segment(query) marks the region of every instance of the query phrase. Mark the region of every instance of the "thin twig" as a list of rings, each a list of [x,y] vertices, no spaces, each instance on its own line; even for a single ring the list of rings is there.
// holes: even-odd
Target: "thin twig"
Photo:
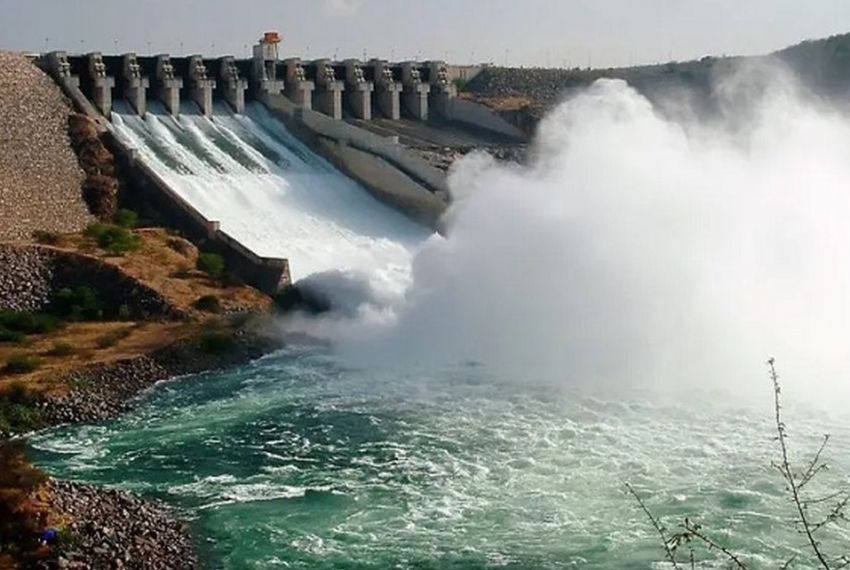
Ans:
[[[826,464],[821,464],[820,459],[821,455],[829,441],[830,437],[830,434],[825,434],[822,442],[819,448],[808,467],[801,477],[798,486],[801,489],[820,471],[827,468]]]
[[[673,566],[675,570],[681,570],[681,568],[676,560],[673,550],[671,549],[663,528],[660,523],[647,507],[641,498],[630,484],[626,483],[625,485],[630,494],[634,497],[658,533],[663,543],[667,558]]]
[[[715,549],[721,552],[741,570],[747,570],[747,566],[732,552],[701,532],[699,525],[692,524],[688,518],[685,518],[684,524],[683,526],[688,534],[698,539],[711,549]]]
[[[795,561],[798,555],[794,554],[780,566],[780,570],[788,570],[793,562]]]
[[[850,495],[847,495],[836,504],[827,516],[820,522],[812,524],[812,532],[813,534],[825,526],[840,519],[845,519],[844,511],[850,501]]]
[[[843,495],[848,495],[847,491],[843,489],[818,498],[810,499],[806,499],[802,501],[806,507],[817,504],[829,501]]]
[[[768,364],[774,388],[775,421],[782,455],[782,463],[780,469],[789,486],[801,523],[810,545],[822,567],[826,570],[830,570],[830,566],[820,549],[819,544],[814,538],[812,529],[808,520],[805,507],[800,497],[800,492],[793,475],[788,456],[785,427],[781,415],[781,390],[779,382],[779,377],[776,371],[774,358],[769,358]]]

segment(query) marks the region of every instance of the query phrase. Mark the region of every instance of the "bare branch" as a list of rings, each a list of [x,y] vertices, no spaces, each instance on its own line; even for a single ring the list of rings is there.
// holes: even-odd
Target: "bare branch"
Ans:
[[[794,478],[788,455],[785,425],[782,420],[781,411],[781,390],[778,373],[775,368],[775,360],[771,357],[768,362],[770,377],[774,387],[774,398],[775,420],[782,457],[782,461],[780,469],[790,488],[792,498],[797,510],[800,522],[807,537],[810,546],[822,567],[826,570],[830,570],[830,566],[820,549],[820,545],[813,536],[813,531],[807,516],[805,506],[800,497],[800,490]]]
[[[845,519],[844,511],[850,501],[850,495],[846,495],[838,502],[837,502],[831,511],[823,520],[812,525],[812,534],[825,526],[836,521]]]
[[[688,518],[685,518],[683,527],[689,535],[698,539],[704,543],[710,549],[714,549],[722,552],[739,570],[747,570],[747,566],[741,561],[739,557],[729,550],[716,542],[701,531],[701,527],[697,524],[693,524]]]
[[[820,458],[830,438],[830,434],[825,434],[822,442],[819,448],[805,472],[802,475],[798,484],[798,488],[802,488],[821,470],[826,468],[826,464],[820,463]]]
[[[818,498],[810,499],[803,500],[803,505],[808,506],[823,503],[831,500],[843,495],[847,495],[848,494],[846,490],[840,490]]]
[[[797,559],[797,554],[794,554],[780,566],[780,570],[788,570],[793,562]]]
[[[660,523],[647,507],[644,502],[634,489],[628,482],[625,485],[630,494],[634,497],[658,533],[664,546],[667,558],[673,566],[674,570],[682,570],[678,563],[663,528]]]

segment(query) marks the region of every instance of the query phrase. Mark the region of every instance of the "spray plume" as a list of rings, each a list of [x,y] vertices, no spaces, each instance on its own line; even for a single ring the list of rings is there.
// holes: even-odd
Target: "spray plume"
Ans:
[[[403,300],[388,307],[372,300],[362,304],[357,321],[312,324],[312,330],[335,338],[342,352],[361,361],[435,365],[474,361],[522,377],[543,377],[572,384],[666,386],[725,385],[744,392],[747,385],[762,386],[761,364],[769,354],[781,359],[787,377],[803,378],[810,389],[833,393],[850,372],[850,120],[807,97],[783,71],[744,70],[717,85],[724,117],[715,121],[670,119],[623,81],[601,80],[556,108],[541,124],[529,165],[501,164],[483,154],[470,155],[455,165],[450,180],[454,203],[447,216],[448,238],[432,237],[413,259],[413,280]]]

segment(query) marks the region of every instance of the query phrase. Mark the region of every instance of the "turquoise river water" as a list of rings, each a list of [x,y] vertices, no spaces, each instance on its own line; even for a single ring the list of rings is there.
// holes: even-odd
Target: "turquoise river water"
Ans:
[[[717,539],[741,552],[754,568],[774,568],[801,544],[779,476],[770,466],[776,455],[769,405],[755,409],[715,404],[704,394],[667,403],[638,392],[603,398],[549,385],[528,385],[516,379],[500,379],[479,366],[425,371],[360,370],[347,367],[324,349],[296,345],[239,369],[178,379],[156,387],[133,414],[104,424],[58,428],[31,438],[36,461],[57,476],[125,488],[176,505],[190,517],[207,568],[269,568],[435,568],[666,568],[659,540],[624,488],[630,481],[670,529],[684,516],[695,515]],[[789,412],[795,446],[809,451],[825,428],[835,434],[826,456],[835,468],[824,478],[824,486],[846,483],[850,434],[846,421],[798,410]],[[715,554],[700,552],[698,568],[725,568]],[[847,543],[847,534],[834,534],[823,539]],[[807,568],[805,554],[796,567]]]

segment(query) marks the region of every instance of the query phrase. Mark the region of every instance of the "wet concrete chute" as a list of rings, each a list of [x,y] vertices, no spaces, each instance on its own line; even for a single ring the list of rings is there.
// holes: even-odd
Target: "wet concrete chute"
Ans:
[[[253,47],[252,58],[155,55],[50,52],[38,60],[80,109],[108,128],[133,162],[138,161],[150,183],[184,217],[246,260],[248,283],[259,272],[264,289],[273,289],[316,272],[369,267],[369,272],[400,283],[396,276],[409,273],[409,262],[416,245],[437,229],[448,200],[445,172],[423,155],[422,146],[439,150],[449,141],[465,147],[486,146],[487,140],[523,139],[506,122],[482,108],[470,116],[467,101],[460,101],[444,61],[394,63],[377,58],[369,61],[280,57],[280,36],[270,31]]]

